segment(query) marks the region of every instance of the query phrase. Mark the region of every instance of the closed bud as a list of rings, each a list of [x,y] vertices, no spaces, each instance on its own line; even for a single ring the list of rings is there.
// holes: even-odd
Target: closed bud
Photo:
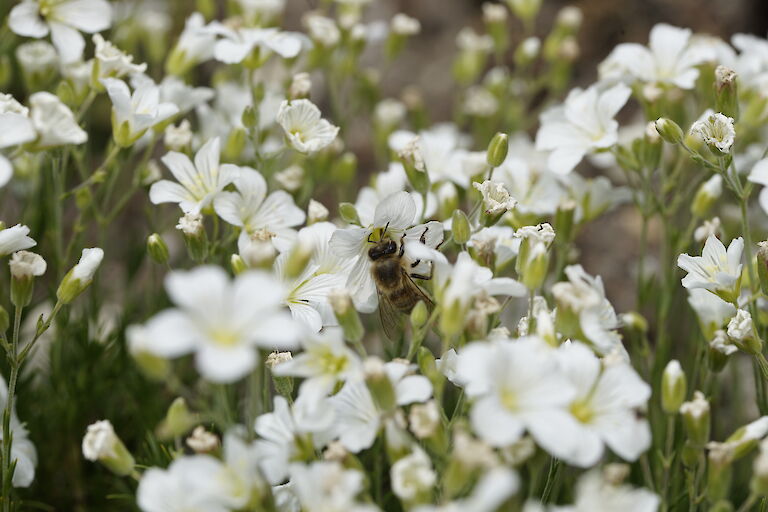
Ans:
[[[345,202],[339,203],[339,213],[342,219],[346,222],[350,224],[360,225],[360,220],[356,208],[353,204]]]
[[[258,268],[267,269],[271,268],[277,255],[277,252],[271,240],[264,236],[258,231],[251,235],[251,240],[241,250],[239,255],[243,263],[250,268]]]
[[[411,326],[416,330],[422,328],[427,322],[429,318],[429,312],[427,307],[424,301],[418,301],[416,305],[413,308],[410,314],[410,318]]]
[[[292,356],[290,352],[271,352],[264,363],[270,371],[275,390],[281,395],[291,402],[294,385],[294,379],[290,376],[278,376],[272,371],[274,367],[283,363],[291,360]]]
[[[393,410],[396,405],[396,397],[394,388],[388,375],[383,361],[376,357],[370,357],[365,360],[363,365],[365,382],[375,403],[381,411],[387,412]]]
[[[522,20],[527,23],[531,23],[532,21],[537,15],[541,6],[542,0],[507,0],[507,3],[511,11]]]
[[[735,71],[725,66],[719,65],[715,71],[715,81],[714,83],[716,111],[723,113],[724,115],[732,118],[737,121],[739,117],[739,107],[737,85],[737,76]]]
[[[198,415],[190,411],[185,400],[181,397],[177,397],[169,407],[165,417],[158,426],[156,432],[158,439],[165,441],[180,437],[187,433],[199,420]]]
[[[10,325],[10,318],[8,313],[6,309],[0,304],[0,334],[5,333]]]
[[[666,118],[659,118],[655,123],[656,130],[663,140],[672,144],[679,144],[683,139],[684,135],[682,130],[679,125],[670,119]]]
[[[364,334],[364,328],[360,319],[359,315],[354,306],[351,298],[347,290],[343,289],[335,289],[330,292],[328,299],[338,322],[343,330],[345,339],[353,342],[357,342],[361,340]]]
[[[492,167],[498,167],[504,162],[507,156],[509,146],[508,135],[504,133],[498,132],[492,138],[487,149],[486,161]]]
[[[622,314],[621,317],[622,323],[625,327],[641,333],[648,333],[648,322],[641,314],[637,312],[632,311]]]
[[[79,261],[64,277],[57,291],[57,300],[63,304],[68,304],[84,291],[92,282],[95,273],[101,263],[104,253],[102,249],[98,248],[83,249],[81,257]]]
[[[683,419],[683,424],[690,442],[696,447],[703,447],[709,441],[710,433],[710,407],[709,403],[700,391],[696,391],[693,396],[693,400],[682,404],[680,408],[680,413]]]
[[[687,391],[687,382],[685,374],[682,369],[680,363],[676,360],[672,360],[667,365],[663,373],[661,389],[662,393],[662,407],[665,413],[670,414],[676,414],[679,410],[685,398]]]
[[[428,378],[435,389],[439,389],[443,386],[444,379],[437,367],[436,361],[434,355],[431,350],[422,346],[417,350],[417,361],[420,373]]]
[[[258,109],[252,105],[248,105],[243,111],[241,118],[242,124],[249,130],[250,130],[257,126],[259,121],[259,116]]]
[[[294,245],[289,254],[285,266],[285,274],[288,279],[296,278],[302,273],[307,266],[314,252],[314,246],[306,241],[300,238]]]
[[[152,233],[147,240],[147,250],[151,258],[157,263],[162,264],[167,264],[169,257],[169,251],[167,246],[162,237],[157,233]]]
[[[756,263],[761,291],[764,295],[768,295],[768,241],[763,241],[758,243],[759,247],[756,256]]]
[[[234,275],[238,275],[244,272],[248,269],[248,265],[247,265],[242,257],[238,254],[233,254],[230,258],[230,266]]]
[[[134,458],[116,434],[112,425],[108,420],[102,420],[89,425],[82,442],[82,451],[85,458],[92,461],[98,461],[114,473],[120,476],[126,476],[133,472],[135,465]]]
[[[206,259],[208,250],[208,243],[207,234],[204,228],[203,219],[201,213],[188,213],[181,217],[176,227],[178,230],[182,231],[186,246],[191,259],[196,262],[201,262]]]
[[[462,245],[467,243],[471,236],[471,231],[468,216],[461,210],[458,209],[453,212],[452,219],[452,232],[454,241],[458,244]]]
[[[686,440],[681,451],[681,459],[683,463],[686,468],[694,468],[699,462],[699,456],[702,452],[702,447],[696,447],[688,440]]]
[[[577,205],[575,201],[571,200],[566,200],[560,203],[556,212],[554,222],[554,227],[559,243],[566,243],[570,241],[573,234],[574,219]]]
[[[248,135],[245,129],[241,127],[237,127],[231,131],[226,143],[222,151],[222,159],[225,161],[230,161],[237,160],[241,154],[248,138]]]
[[[705,216],[722,194],[722,175],[716,174],[700,186],[695,195],[691,207],[691,213],[700,218]]]
[[[14,253],[9,263],[12,277],[11,284],[11,302],[18,308],[22,308],[28,305],[31,301],[33,290],[34,278],[45,273],[47,265],[44,259],[40,256],[34,253],[22,250]]]
[[[335,163],[332,170],[335,180],[341,183],[347,184],[352,182],[356,173],[358,162],[356,155],[351,152],[344,152],[341,156]]]
[[[312,199],[310,199],[307,210],[307,226],[318,222],[322,222],[327,221],[329,214],[329,210],[321,203]]]
[[[546,277],[549,264],[549,255],[546,246],[542,243],[534,243],[527,253],[527,257],[521,267],[521,280],[526,287],[532,291],[539,289],[543,284]]]

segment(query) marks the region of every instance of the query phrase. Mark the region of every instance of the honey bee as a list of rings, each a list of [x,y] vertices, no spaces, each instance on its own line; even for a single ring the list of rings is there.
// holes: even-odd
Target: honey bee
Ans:
[[[401,328],[401,314],[408,314],[419,301],[423,301],[430,311],[434,307],[434,303],[420,287],[415,283],[413,279],[428,280],[432,278],[432,270],[428,276],[410,272],[419,264],[420,260],[413,261],[409,266],[403,257],[405,248],[404,243],[405,233],[401,238],[398,244],[387,235],[385,226],[379,241],[370,241],[370,235],[368,241],[375,245],[369,249],[368,254],[371,261],[371,271],[377,290],[379,302],[379,311],[382,325],[388,338],[395,339]],[[424,243],[427,227],[419,239]]]

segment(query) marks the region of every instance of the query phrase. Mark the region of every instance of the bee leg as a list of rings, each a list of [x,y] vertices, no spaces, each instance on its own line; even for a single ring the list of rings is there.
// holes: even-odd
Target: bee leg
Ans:
[[[419,239],[422,244],[426,244],[426,241],[425,236],[429,228],[427,227],[425,227],[425,228]]]
[[[429,276],[425,276],[420,274],[410,274],[410,277],[417,279],[424,280],[431,280],[432,278],[432,273],[431,271]]]
[[[370,240],[372,239],[370,239],[373,234],[373,232],[372,232],[370,233],[369,234],[367,240],[368,243],[376,243]]]

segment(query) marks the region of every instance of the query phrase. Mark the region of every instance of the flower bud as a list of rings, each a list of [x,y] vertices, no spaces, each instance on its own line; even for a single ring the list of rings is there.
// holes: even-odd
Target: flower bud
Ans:
[[[540,0],[507,0],[507,3],[511,11],[518,17],[526,23],[531,23],[538,13],[540,9],[542,1]]]
[[[539,289],[543,284],[546,277],[549,264],[549,256],[546,245],[539,242],[533,244],[527,252],[527,257],[520,267],[521,272],[520,274],[522,283],[531,291]]]
[[[306,268],[314,252],[314,248],[313,244],[301,238],[299,238],[290,251],[285,264],[285,276],[289,279],[297,278]]]
[[[233,254],[230,258],[230,266],[234,275],[238,275],[248,270],[248,266],[243,258],[238,254]]]
[[[420,329],[421,327],[425,326],[429,318],[429,312],[427,307],[424,301],[418,301],[416,305],[413,308],[410,314],[410,319],[411,325],[414,330]]]
[[[708,446],[708,467],[706,491],[707,498],[711,501],[719,501],[724,499],[728,494],[731,482],[733,455],[728,446],[723,443],[710,443]]]
[[[429,379],[435,390],[441,389],[444,382],[444,378],[438,369],[434,355],[431,350],[422,346],[417,350],[417,361],[420,373]]]
[[[169,407],[165,417],[156,429],[157,438],[163,441],[171,440],[184,435],[199,421],[198,415],[190,411],[185,400],[181,397],[177,397]]]
[[[152,233],[147,239],[147,250],[152,260],[159,264],[167,264],[169,257],[169,251],[167,246],[162,237],[157,233]]]
[[[250,130],[257,126],[259,122],[259,114],[258,109],[252,105],[248,105],[243,111],[241,118],[242,123],[246,128]]]
[[[694,446],[702,448],[709,440],[710,432],[710,407],[709,403],[700,391],[696,391],[692,401],[683,403],[680,408],[680,413],[683,418],[683,423],[689,439]]]
[[[723,113],[724,115],[732,118],[737,121],[739,117],[739,106],[737,86],[737,76],[735,71],[725,66],[719,65],[715,71],[715,81],[714,83],[716,111]]]
[[[266,367],[269,369],[272,376],[273,383],[277,392],[288,400],[292,400],[292,396],[294,385],[294,379],[290,376],[277,376],[272,370],[274,367],[291,360],[292,356],[290,352],[271,352],[268,356],[265,362]]]
[[[16,48],[16,57],[21,69],[23,79],[28,90],[33,91],[43,90],[50,86],[57,73],[57,67],[59,59],[54,46],[44,40],[28,42],[20,45]]]
[[[337,289],[330,292],[328,299],[338,322],[343,330],[345,339],[353,342],[357,342],[361,340],[364,334],[364,329],[358,313],[354,307],[352,300],[346,289]]]
[[[569,200],[565,200],[560,203],[556,212],[554,222],[554,229],[557,234],[558,239],[558,243],[570,241],[573,234],[574,219],[577,205],[575,201]]]
[[[288,96],[290,100],[297,99],[306,98],[309,96],[312,84],[309,73],[302,72],[293,76],[288,92]]]
[[[708,212],[719,198],[722,193],[722,175],[716,174],[700,186],[695,195],[691,207],[691,212],[694,216],[701,217],[705,217]]]
[[[679,410],[685,398],[687,391],[687,383],[685,374],[677,360],[672,360],[667,365],[663,373],[661,389],[662,393],[662,407],[665,413],[670,414],[676,414]]]
[[[230,161],[237,160],[244,150],[248,137],[247,131],[242,127],[235,127],[230,133],[225,145],[222,150],[222,159],[225,161]]]
[[[182,231],[188,252],[192,260],[196,262],[201,262],[206,259],[208,250],[208,243],[207,234],[204,228],[203,219],[201,213],[186,213],[178,222],[176,229]]]
[[[383,361],[376,357],[370,357],[365,360],[363,365],[365,382],[369,390],[374,401],[380,410],[385,412],[393,410],[396,405],[396,397],[394,388],[391,381],[388,376]]]
[[[666,118],[659,118],[655,123],[656,130],[663,140],[672,144],[679,144],[683,139],[684,135],[682,130],[679,125],[670,119]]]
[[[755,355],[760,354],[762,350],[762,342],[755,332],[751,315],[749,312],[743,309],[739,309],[734,317],[730,319],[727,328],[727,335],[737,346],[746,352]]]
[[[22,250],[14,253],[9,263],[12,278],[11,283],[11,302],[18,308],[22,308],[26,306],[30,303],[32,297],[34,281],[34,277],[44,275],[47,266],[45,260],[40,256],[34,253]]]
[[[346,222],[350,224],[360,225],[360,220],[356,208],[353,204],[345,202],[339,203],[339,213],[342,219]]]
[[[416,404],[412,406],[408,417],[410,429],[418,439],[425,439],[430,437],[436,433],[441,424],[440,411],[435,401],[431,400],[423,404]]]
[[[98,248],[87,248],[82,251],[80,260],[64,277],[57,291],[57,300],[63,304],[68,304],[84,291],[92,282],[95,273],[101,263],[104,253],[102,249]]]
[[[88,426],[87,431],[82,442],[82,451],[85,458],[92,461],[99,461],[111,471],[120,476],[127,476],[134,470],[135,462],[133,457],[116,434],[109,420],[102,420]]]
[[[198,454],[207,454],[216,451],[219,447],[220,441],[217,435],[208,431],[202,426],[197,426],[194,430],[191,436],[186,439],[186,443],[188,447]]]
[[[278,172],[274,175],[275,181],[285,190],[291,192],[295,192],[299,190],[304,182],[304,169],[297,165],[292,165]]]
[[[264,230],[258,230],[252,234],[249,242],[242,247],[239,255],[246,266],[252,268],[261,268],[266,269],[271,268],[277,255],[277,252],[268,235],[265,235],[260,232]]]
[[[329,214],[329,210],[321,203],[310,198],[307,210],[307,226],[318,222],[322,222],[327,221]]]
[[[708,357],[708,363],[713,372],[720,372],[724,368],[728,360],[729,356],[738,351],[738,348],[731,341],[723,330],[717,329],[714,334],[714,338],[709,342]]]
[[[499,167],[505,160],[508,153],[509,143],[507,134],[498,132],[492,138],[487,149],[486,160],[491,167]]]
[[[453,212],[452,219],[452,232],[454,241],[458,244],[462,245],[467,243],[471,236],[471,230],[468,217],[462,210],[457,209]]]
[[[759,247],[756,256],[756,263],[761,291],[764,295],[768,295],[768,241],[763,241],[758,243]]]

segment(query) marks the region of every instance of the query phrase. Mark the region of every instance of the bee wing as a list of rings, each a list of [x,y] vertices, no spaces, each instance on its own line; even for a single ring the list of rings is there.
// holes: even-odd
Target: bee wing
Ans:
[[[385,335],[391,340],[397,340],[403,329],[402,322],[402,316],[386,296],[381,293],[377,288],[379,306],[378,307],[380,319]]]
[[[424,302],[427,307],[429,312],[431,313],[435,306],[434,302],[419,285],[415,283],[415,282],[406,269],[402,269],[404,277],[403,283],[411,289],[411,291],[415,294]]]

